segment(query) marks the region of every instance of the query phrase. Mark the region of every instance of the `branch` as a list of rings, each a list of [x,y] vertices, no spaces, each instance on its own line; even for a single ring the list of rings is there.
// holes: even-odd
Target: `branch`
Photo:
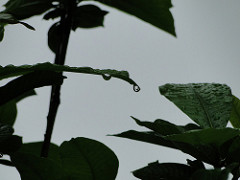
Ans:
[[[61,16],[60,25],[61,29],[61,42],[59,45],[58,50],[56,53],[55,60],[55,64],[62,65],[64,66],[67,49],[70,34],[72,25],[72,12],[76,6],[76,1],[74,0],[70,0],[65,4],[64,4],[66,9],[65,13]],[[50,147],[51,139],[52,134],[56,116],[60,102],[60,95],[61,85],[55,85],[53,86],[52,86],[50,102],[49,110],[47,118],[47,126],[41,153],[41,157],[48,157],[49,147]]]

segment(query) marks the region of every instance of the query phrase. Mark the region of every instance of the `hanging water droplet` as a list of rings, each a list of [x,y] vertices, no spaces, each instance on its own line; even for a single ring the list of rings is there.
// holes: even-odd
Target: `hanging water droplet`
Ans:
[[[106,80],[110,80],[112,76],[108,74],[103,74],[102,77]]]
[[[133,88],[133,89],[135,92],[139,92],[140,91],[140,87],[138,85],[134,85]]]
[[[0,158],[4,157],[3,156],[2,152],[1,154],[0,152]]]

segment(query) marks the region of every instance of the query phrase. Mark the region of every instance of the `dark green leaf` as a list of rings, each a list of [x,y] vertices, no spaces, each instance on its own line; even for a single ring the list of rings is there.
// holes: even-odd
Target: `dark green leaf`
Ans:
[[[11,126],[2,124],[0,124],[0,142],[3,141],[8,138],[13,134],[14,130]]]
[[[35,30],[33,27],[28,24],[24,22],[18,21],[13,15],[6,13],[0,13],[0,24],[18,24],[18,23],[23,25],[29,29],[34,30]]]
[[[36,71],[28,74],[26,74],[18,78],[11,81],[4,86],[0,87],[0,98],[1,100],[0,105],[2,105],[18,97],[32,89],[40,87],[45,86],[56,84],[62,84],[63,80],[63,76],[60,74],[55,72],[47,71]]]
[[[238,128],[240,128],[240,101],[237,97],[233,96],[233,103],[232,110],[231,114],[230,121],[233,127]]]
[[[41,14],[49,9],[53,7],[52,2],[52,0],[9,0],[5,5],[6,9],[3,11],[6,13],[8,13],[13,15],[19,20],[25,19],[33,16]]]
[[[3,159],[0,159],[0,164],[7,166],[12,166],[10,167],[14,166],[11,161]]]
[[[13,100],[5,104],[0,106],[0,123],[8,125],[13,126],[14,123],[16,119],[17,113],[17,109],[16,102],[17,101]]]
[[[47,20],[52,19],[54,19],[60,17],[62,14],[63,10],[59,8],[57,8],[55,9],[51,11],[50,11],[44,15],[43,19]]]
[[[115,179],[117,174],[118,168],[118,160],[116,156],[108,147],[101,143],[94,140],[89,139],[85,138],[77,138],[75,139],[71,139],[70,141],[62,143],[60,147],[60,153],[64,170],[68,173],[71,178],[69,179],[75,179],[88,180],[92,179],[105,180],[111,180]]]
[[[4,140],[2,141],[0,141],[0,153],[6,154],[10,154],[16,152],[21,147],[22,143],[22,137],[16,136],[17,135],[12,135],[10,136]]]
[[[18,152],[11,155],[11,160],[12,162],[19,172],[22,180],[64,180],[68,179],[65,173],[60,164],[49,158],[42,158],[32,154],[22,152]]]
[[[43,142],[34,142],[30,143],[24,143],[19,150],[19,152],[26,153],[37,156],[40,156],[41,152],[41,150]],[[51,142],[49,150],[48,157],[49,158],[57,162],[59,163],[57,164],[61,164],[61,160],[59,152],[59,147],[56,145],[52,143]]]
[[[133,85],[134,87],[138,87],[138,86],[132,79],[131,80],[127,71],[120,71],[108,69],[103,70],[95,69],[88,67],[72,67],[59,65],[55,65],[47,62],[48,63],[41,63],[34,65],[29,65],[17,66],[9,65],[4,67],[0,67],[0,80],[6,78],[17,76],[36,71],[44,71],[63,72],[63,71],[70,72],[81,73],[85,74],[100,75],[104,77],[106,76],[111,77],[107,79],[109,80],[112,77],[118,78],[126,81]]]
[[[92,5],[82,5],[84,6],[77,7],[73,14],[73,21],[72,28],[75,32],[76,28],[93,28],[101,26],[103,26],[104,16],[109,12],[101,10],[99,7]]]
[[[150,143],[154,144],[168,147],[178,149],[172,142],[164,139],[161,135],[154,132],[140,132],[132,130],[127,131],[119,134],[112,135],[118,137],[126,138],[139,141]]]
[[[55,53],[58,51],[59,46],[61,42],[61,28],[60,23],[56,23],[52,25],[48,32],[48,45],[51,50]]]
[[[205,167],[202,161],[198,160],[192,160],[194,161],[187,159],[187,164],[193,168],[195,170],[201,169],[205,169]]]
[[[134,176],[143,180],[158,180],[162,179],[171,180],[185,180],[189,179],[193,172],[193,169],[189,166],[183,164],[173,163],[161,163],[156,162],[148,164],[148,166],[137,170],[133,172]]]
[[[174,26],[174,22],[173,17],[170,11],[169,10],[172,6],[171,0],[120,0],[94,0],[100,2],[109,6],[116,8],[129,14],[137,17],[143,20],[144,21],[149,23],[171,34],[175,36],[176,35]]]
[[[167,136],[165,136],[165,139],[176,142],[180,142],[189,144],[194,146],[201,145],[205,145],[209,144],[210,145],[212,144],[218,147],[219,147],[226,142],[231,139],[239,135],[240,134],[240,130],[236,129],[228,128],[221,129],[217,129],[209,128],[210,129],[194,130],[190,131],[182,133],[183,134],[175,134]]]
[[[202,169],[197,171],[192,175],[192,179],[195,180],[228,180],[229,171],[225,169],[225,170],[216,169],[210,170],[204,170]]]
[[[225,127],[230,119],[230,115],[232,108],[232,96],[230,88],[226,85],[220,84],[199,83],[197,84],[168,84],[159,87],[160,93],[171,101],[194,121],[202,127],[205,128],[221,128]]]
[[[32,89],[22,94],[16,98],[15,99],[16,102],[18,102],[30,96],[36,95],[36,94],[35,90]]]
[[[194,124],[189,124],[185,126],[178,126],[167,121],[159,119],[155,120],[152,124],[152,122],[141,121],[133,117],[132,117],[136,122],[138,125],[146,127],[160,134],[165,136],[166,135],[176,134],[180,134],[187,131],[195,129],[200,129],[200,127]]]
[[[240,162],[240,155],[239,157],[240,149],[240,136],[237,136],[231,143],[228,147],[229,147],[228,150],[227,155],[226,162],[229,164],[233,162]]]

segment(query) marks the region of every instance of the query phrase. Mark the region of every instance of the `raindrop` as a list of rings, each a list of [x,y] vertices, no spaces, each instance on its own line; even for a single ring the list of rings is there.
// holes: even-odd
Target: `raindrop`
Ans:
[[[0,158],[4,157],[3,156],[2,152],[1,154],[0,152]]]
[[[102,77],[106,80],[110,80],[112,76],[108,74],[103,74]]]
[[[133,88],[133,89],[135,92],[139,92],[140,91],[140,87],[138,85],[134,85]]]

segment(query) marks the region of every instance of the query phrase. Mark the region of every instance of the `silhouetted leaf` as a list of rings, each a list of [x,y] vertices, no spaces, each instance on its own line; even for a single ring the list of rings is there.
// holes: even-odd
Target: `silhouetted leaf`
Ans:
[[[33,27],[28,24],[24,22],[18,21],[13,15],[6,13],[0,13],[0,24],[21,24],[25,26],[26,27],[31,30],[35,30]]]
[[[83,5],[81,6],[76,8],[76,9],[73,14],[73,21],[72,28],[75,32],[76,28],[93,28],[101,26],[103,26],[104,16],[109,12],[101,10],[100,8],[94,5]]]
[[[179,108],[185,113],[194,121],[202,127],[205,128],[221,128],[225,127],[230,119],[230,115],[232,108],[232,96],[230,88],[226,85],[220,84],[199,83],[197,84],[168,84],[159,87],[160,93],[175,104]]]
[[[149,23],[175,36],[176,36],[173,17],[170,11],[169,10],[172,6],[171,0],[120,0],[94,0],[100,2],[109,6],[116,8],[129,14],[137,17],[143,20],[144,21]]]
[[[0,80],[6,78],[17,76],[36,71],[46,71],[61,72],[65,71],[66,72],[70,72],[88,74],[96,75],[100,75],[104,77],[107,75],[111,77],[113,77],[121,79],[131,84],[135,87],[138,86],[132,79],[131,80],[127,71],[120,71],[108,69],[101,70],[88,67],[73,67],[58,65],[53,64],[46,62],[48,63],[41,63],[34,65],[29,65],[17,66],[9,65],[4,67],[0,67]]]
[[[46,13],[43,18],[44,19],[46,20],[53,19],[60,17],[62,14],[63,10],[59,8],[55,8],[55,9]]]
[[[117,174],[118,168],[118,160],[115,154],[108,147],[101,143],[91,139],[83,138],[71,139],[71,140],[67,142],[63,142],[60,147],[60,153],[62,161],[62,165],[64,169],[69,175],[71,178],[69,179],[77,179],[86,180],[90,179],[107,180],[111,180],[115,179]]]
[[[0,159],[0,164],[7,166],[12,166],[10,167],[14,166],[11,161],[4,159]]]
[[[22,180],[64,180],[68,179],[65,173],[60,164],[49,158],[42,158],[38,156],[31,154],[22,152],[18,152],[11,155],[11,160],[12,162],[19,172]]]
[[[112,180],[116,178],[118,167],[118,160],[115,154],[107,147],[103,144],[94,140],[89,139],[85,138],[76,138],[69,141],[63,142],[60,147],[53,144],[51,144],[48,158],[40,158],[39,155],[41,150],[42,142],[30,143],[24,144],[18,152],[11,155],[11,160],[18,170],[21,176],[21,180],[28,180],[32,179],[41,180],[70,180],[76,179],[87,180],[91,179],[106,180]]]
[[[54,6],[52,6],[52,0],[10,0],[5,4],[6,10],[5,8],[4,13],[8,13],[13,15],[19,20],[25,19],[30,17],[33,16],[41,14]]]
[[[200,127],[194,124],[188,124],[185,126],[178,126],[169,122],[164,120],[158,119],[153,122],[141,121],[133,117],[132,117],[136,122],[138,125],[143,126],[152,130],[160,134],[165,136],[166,135],[176,134],[180,134],[187,131],[196,129],[200,129]]]
[[[150,143],[157,145],[159,145],[172,148],[178,149],[172,142],[165,139],[164,138],[164,137],[157,133],[153,132],[140,132],[133,130],[128,130],[130,131],[123,132],[119,134],[115,134],[111,136],[114,136],[119,137],[126,138],[139,141]]]
[[[45,86],[56,84],[62,84],[63,80],[63,76],[60,74],[55,72],[47,71],[36,71],[28,74],[26,74],[18,78],[11,81],[5,85],[1,87],[0,88],[0,96],[1,102],[0,100],[0,105],[2,105],[18,97],[32,89],[40,87]]]
[[[1,141],[0,142],[0,153],[7,154],[8,154],[8,155],[13,153],[17,151],[21,147],[22,143],[22,137],[16,136],[17,135],[12,135],[7,138]]]
[[[230,121],[233,127],[238,128],[240,128],[240,101],[237,97],[233,96],[233,103],[232,110],[231,114]]]
[[[3,141],[9,137],[13,134],[14,130],[12,127],[8,125],[0,124],[0,142]]]
[[[30,143],[24,143],[19,150],[19,152],[25,153],[37,156],[40,156],[43,143],[44,142],[32,142]],[[57,162],[59,163],[57,164],[61,164],[61,160],[59,152],[59,146],[58,146],[55,144],[51,143],[49,149],[48,158],[49,158]]]
[[[193,168],[192,168],[189,166],[183,164],[173,163],[161,163],[156,162],[148,164],[148,166],[134,171],[133,174],[134,176],[143,180],[158,180],[162,179],[171,180],[186,180],[190,178],[193,172]]]
[[[190,131],[182,133],[183,134],[175,134],[167,136],[165,136],[165,139],[175,142],[180,142],[189,144],[194,146],[201,145],[210,145],[212,144],[218,147],[219,147],[224,143],[240,134],[240,130],[236,129],[228,128],[218,129],[208,128],[210,129],[194,130]]]
[[[194,180],[228,180],[229,171],[225,169],[223,170],[219,169],[205,170],[202,169],[197,171],[192,175],[191,179],[192,178]]]
[[[56,23],[52,25],[48,32],[48,45],[51,50],[55,53],[58,51],[59,46],[61,42],[61,28],[60,23]]]
[[[17,101],[13,100],[1,106],[0,107],[0,123],[8,125],[13,126],[14,123],[16,119],[17,113],[17,109],[16,102]]]

